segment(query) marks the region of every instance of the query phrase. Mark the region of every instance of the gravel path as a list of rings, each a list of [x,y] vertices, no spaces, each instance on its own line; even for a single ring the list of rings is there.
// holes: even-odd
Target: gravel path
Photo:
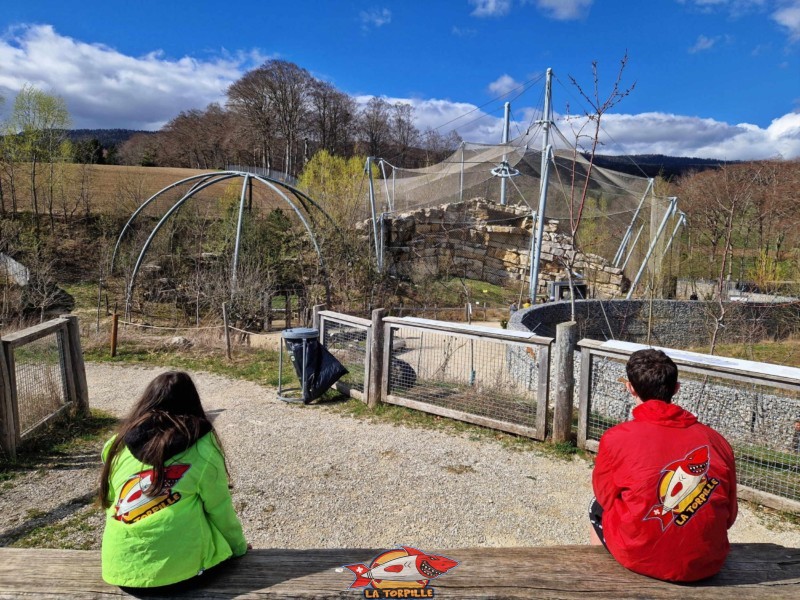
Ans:
[[[197,372],[195,379],[207,410],[211,413],[226,450],[234,487],[234,499],[248,540],[256,548],[392,547],[399,544],[428,548],[479,546],[521,546],[587,543],[586,508],[591,497],[591,464],[582,458],[562,459],[532,451],[511,451],[490,440],[421,429],[376,424],[333,414],[323,406],[290,405],[277,400],[274,389]],[[84,455],[72,456],[61,469],[31,473],[0,485],[0,547],[25,539],[33,528],[53,524],[54,528],[36,544],[63,547],[99,548],[103,520],[100,511],[88,504],[99,470],[99,447]],[[87,364],[90,406],[122,416],[159,369]],[[736,542],[768,542],[800,548],[800,527],[743,505],[730,537]]]

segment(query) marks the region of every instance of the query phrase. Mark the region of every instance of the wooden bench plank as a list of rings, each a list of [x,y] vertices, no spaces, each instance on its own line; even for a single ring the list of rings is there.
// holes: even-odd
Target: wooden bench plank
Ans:
[[[676,585],[637,575],[619,566],[604,549],[590,546],[571,546],[516,548],[476,548],[444,550],[424,549],[460,561],[459,566],[431,583],[437,598],[653,598],[697,597],[712,591],[720,591],[739,600],[754,598],[800,598],[800,549],[786,548],[772,544],[743,544],[734,546],[724,569],[718,576],[696,584]],[[186,598],[209,599],[238,598],[364,598],[363,590],[349,590],[353,577],[342,565],[370,561],[386,549],[345,549],[289,550],[256,550],[202,576],[202,586],[169,595],[147,595],[151,598]],[[100,554],[96,551],[0,548],[0,599],[34,598],[41,599],[70,598],[80,600],[131,597],[126,592],[103,582],[100,575]]]

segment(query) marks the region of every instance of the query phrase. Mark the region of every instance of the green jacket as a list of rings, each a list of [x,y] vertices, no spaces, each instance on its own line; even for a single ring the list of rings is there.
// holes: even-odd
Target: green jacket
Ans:
[[[111,471],[109,497],[112,505],[106,511],[106,524],[102,542],[102,577],[108,583],[119,586],[150,587],[166,585],[189,579],[231,557],[243,555],[247,548],[241,524],[233,508],[223,456],[212,433],[207,433],[189,448],[168,460],[166,464],[166,483],[163,493],[152,499],[143,492],[149,484],[151,467],[137,460],[126,446],[118,453]],[[106,459],[112,439],[105,444],[102,455]]]

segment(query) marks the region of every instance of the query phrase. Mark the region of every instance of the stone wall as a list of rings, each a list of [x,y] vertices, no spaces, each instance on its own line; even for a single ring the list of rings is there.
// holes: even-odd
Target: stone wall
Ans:
[[[393,274],[415,280],[444,275],[459,276],[500,285],[510,281],[529,281],[532,220],[530,208],[525,207],[503,206],[477,199],[392,215],[386,224],[387,252],[391,262],[390,270]],[[566,280],[562,260],[573,261],[573,270],[584,275],[594,297],[608,298],[618,296],[625,290],[628,283],[621,270],[610,266],[603,257],[577,252],[570,236],[559,232],[559,221],[550,220],[545,223],[537,294],[545,295],[548,281]]]

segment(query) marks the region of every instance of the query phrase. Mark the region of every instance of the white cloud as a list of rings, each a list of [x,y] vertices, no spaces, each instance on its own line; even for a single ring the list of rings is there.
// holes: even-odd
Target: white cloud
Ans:
[[[85,43],[60,35],[50,25],[17,26],[0,37],[0,95],[6,96],[9,105],[17,92],[27,83],[65,98],[75,128],[105,128],[158,129],[181,111],[193,108],[203,108],[212,102],[224,102],[226,88],[240,77],[248,66],[261,63],[265,57],[256,52],[203,60],[188,57],[172,60],[155,51],[140,57],[127,56],[105,45]]]
[[[768,127],[762,128],[752,124],[744,123],[733,125],[712,119],[661,113],[642,113],[637,115],[619,114],[609,114],[604,117],[603,126],[606,135],[601,153],[626,154],[659,154],[731,160],[750,160],[780,157],[790,159],[800,157],[800,113],[790,113],[773,120]]]
[[[267,57],[254,52],[204,60],[192,58],[169,59],[156,51],[140,57],[131,57],[105,45],[84,43],[58,34],[51,26],[22,26],[6,32],[0,39],[0,95],[5,96],[7,109],[16,93],[27,83],[64,97],[76,128],[110,128],[157,129],[184,109],[203,108],[212,101],[224,102],[227,87],[242,76],[245,70],[262,63]],[[661,113],[607,114],[602,122],[608,135],[601,152],[621,154],[661,154],[726,159],[800,158],[800,111],[777,117],[767,128],[745,123],[734,125],[715,120]],[[502,117],[485,113],[474,104],[443,99],[391,98],[390,102],[409,102],[416,108],[416,126],[421,130],[443,126],[440,131],[444,134],[455,128],[466,141],[497,143],[502,137]],[[533,109],[515,105],[513,114],[522,121],[512,124],[512,131],[525,130],[533,115]],[[504,75],[491,84],[500,92],[516,83],[510,76]],[[569,136],[569,125],[559,121],[559,127]],[[368,96],[356,99],[366,103]]]
[[[721,38],[718,36],[711,38],[701,34],[698,38],[694,45],[688,49],[688,52],[692,54],[700,52],[711,49]]]
[[[771,15],[778,24],[787,29],[791,40],[796,41],[800,40],[800,0],[795,0],[785,4]]]
[[[469,0],[469,3],[475,7],[471,14],[472,16],[481,17],[497,17],[507,15],[511,6],[511,0]]]
[[[495,96],[501,96],[507,94],[516,88],[518,88],[521,84],[507,74],[504,74],[496,80],[489,84],[488,89],[491,94]]]
[[[386,8],[378,9],[379,8],[374,8],[367,11],[360,12],[360,17],[363,29],[377,28],[391,23],[392,14],[390,10]]]
[[[800,112],[789,113],[776,119],[766,128],[746,123],[734,125],[713,119],[654,112],[637,114],[606,114],[603,118],[600,154],[654,154],[727,160],[752,160],[778,158],[789,159],[800,158]],[[422,131],[428,128],[437,129],[444,135],[455,129],[466,142],[496,144],[502,139],[502,117],[485,113],[474,104],[441,99],[385,98],[389,103],[404,102],[414,105],[416,126]],[[517,106],[513,111],[518,120],[511,125],[512,137],[519,135],[537,115],[534,108]],[[568,141],[574,140],[573,128],[580,128],[580,118],[556,116],[556,125]],[[356,97],[358,103],[363,106],[372,96]],[[557,137],[552,137],[550,142],[557,143]]]
[[[535,0],[536,6],[549,17],[553,19],[562,21],[586,18],[594,0]]]

